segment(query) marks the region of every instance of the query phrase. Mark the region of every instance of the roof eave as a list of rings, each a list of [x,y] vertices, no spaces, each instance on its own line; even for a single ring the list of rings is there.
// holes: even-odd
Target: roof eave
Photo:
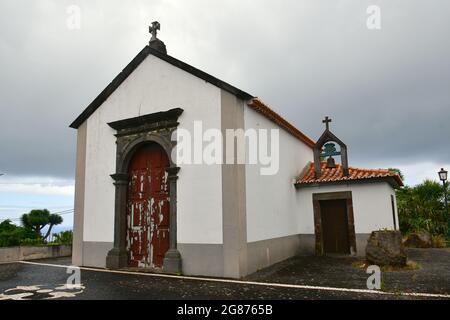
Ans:
[[[247,105],[257,112],[261,114],[267,118],[293,136],[305,144],[312,149],[315,147],[315,142],[305,134],[298,129],[284,118],[268,106],[263,102],[257,98],[253,98]],[[265,114],[262,110],[264,110],[270,114]]]
[[[307,183],[298,182],[294,183],[295,188],[298,189],[310,187],[316,187],[324,185],[330,186],[329,185],[356,184],[371,182],[384,182],[389,183],[395,190],[403,186],[403,183],[399,177],[393,176],[388,176],[386,177],[377,177],[371,178],[351,179],[347,180],[329,181],[323,181]]]

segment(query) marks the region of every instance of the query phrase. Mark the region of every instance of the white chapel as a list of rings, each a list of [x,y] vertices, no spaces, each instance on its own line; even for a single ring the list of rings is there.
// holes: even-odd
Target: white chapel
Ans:
[[[329,117],[324,120],[324,134],[315,142],[258,98],[169,55],[165,45],[156,35],[160,27],[156,21],[150,28],[152,38],[149,43],[72,123],[71,127],[77,130],[77,141],[73,261],[74,265],[114,269],[141,268],[169,273],[234,278],[240,278],[295,255],[364,255],[366,242],[371,232],[382,229],[398,229],[398,222],[395,189],[403,185],[399,174],[383,169],[360,169],[349,166],[347,146],[332,131]],[[222,163],[181,163],[173,155],[179,141],[175,140],[177,129],[192,132],[200,121],[204,130],[215,129],[224,134],[228,130],[278,130],[277,174],[261,175],[263,164],[226,161]],[[224,159],[235,160],[238,155],[223,146],[221,153]]]

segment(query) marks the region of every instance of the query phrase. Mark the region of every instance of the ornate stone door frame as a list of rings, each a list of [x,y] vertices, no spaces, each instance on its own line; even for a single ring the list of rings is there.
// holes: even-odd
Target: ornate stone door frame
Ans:
[[[318,193],[313,193],[313,204],[315,232],[316,245],[315,246],[316,255],[324,255],[323,235],[321,214],[320,201],[329,200],[346,200],[347,210],[347,222],[348,236],[350,248],[350,252],[352,255],[356,254],[356,238],[354,222],[354,217],[352,197],[352,191],[346,192],[340,192]]]
[[[170,273],[181,273],[181,256],[177,248],[177,181],[180,168],[178,168],[171,157],[172,151],[176,144],[171,140],[172,136],[178,125],[178,118],[183,113],[182,109],[177,108],[164,112],[160,112],[114,122],[107,124],[117,131],[116,172],[110,176],[114,179],[115,191],[115,209],[114,232],[114,247],[108,254],[106,260],[106,267],[109,269],[118,269],[127,267],[128,263],[128,258],[126,248],[126,213],[127,189],[129,180],[128,173],[128,166],[135,152],[144,145],[150,143],[158,143],[165,151],[169,157],[170,167],[166,169],[170,186],[170,247],[164,258],[163,271]]]

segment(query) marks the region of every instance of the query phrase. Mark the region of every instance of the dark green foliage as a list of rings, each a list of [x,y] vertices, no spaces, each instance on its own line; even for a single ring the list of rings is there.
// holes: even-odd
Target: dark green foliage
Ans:
[[[12,224],[10,220],[6,220],[0,223],[0,232],[4,232],[11,231],[17,228],[18,227],[13,224]]]
[[[70,245],[72,244],[73,236],[73,232],[71,231],[64,231],[57,234],[54,234],[54,242],[55,244],[66,245]]]
[[[20,241],[20,246],[44,246],[45,244],[44,240],[41,238],[37,238],[33,239],[29,238],[26,238]]]
[[[44,245],[48,237],[51,233],[53,226],[61,224],[63,220],[61,216],[55,214],[51,214],[48,210],[44,209],[42,210],[32,210],[27,214],[23,214],[21,218],[22,227],[16,226],[9,220],[0,223],[0,247],[7,247],[23,245],[25,246]],[[48,230],[43,237],[40,231],[48,225]],[[68,242],[68,234],[63,239]]]
[[[17,226],[12,224],[10,220],[7,220],[0,223],[0,247],[7,247],[16,246],[20,245],[23,240],[28,238],[31,239],[35,239],[35,233],[25,228]]]
[[[404,176],[400,169],[394,168],[389,168],[388,170],[391,172],[398,174],[403,181],[404,181]]]
[[[445,210],[444,200],[444,188],[440,183],[428,180],[414,187],[405,187],[396,191],[400,226],[400,230],[405,234],[421,230],[425,230],[436,236],[447,234],[447,214]]]
[[[37,237],[42,237],[41,232],[44,227],[48,225],[49,228],[46,234],[43,238],[46,240],[51,233],[53,226],[61,224],[63,220],[61,216],[55,214],[51,214],[46,208],[42,210],[34,210],[30,211],[30,213],[22,215],[21,219],[23,227],[29,230],[31,230],[35,233]]]

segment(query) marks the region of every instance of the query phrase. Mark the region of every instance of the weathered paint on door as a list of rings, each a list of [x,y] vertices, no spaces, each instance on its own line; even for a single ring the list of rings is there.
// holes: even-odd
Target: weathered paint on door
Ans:
[[[169,200],[169,186],[165,169],[169,166],[169,160],[164,150],[156,142],[155,144],[147,145],[138,150],[130,162],[129,171],[129,175],[130,179],[128,187],[127,202],[127,248],[130,267],[157,268],[162,268],[164,256],[169,248],[170,205]]]
[[[349,241],[348,220],[346,200],[326,200],[324,201],[320,201],[321,218],[322,224],[323,236],[324,252],[328,253],[350,254]]]

